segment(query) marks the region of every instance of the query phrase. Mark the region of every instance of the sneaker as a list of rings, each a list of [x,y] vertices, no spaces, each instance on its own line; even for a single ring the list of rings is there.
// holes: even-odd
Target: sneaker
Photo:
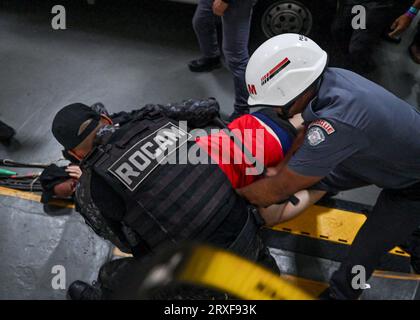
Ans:
[[[188,65],[189,68],[191,72],[208,72],[221,67],[221,63],[220,58],[221,57],[207,58],[204,57],[199,59],[191,61]]]

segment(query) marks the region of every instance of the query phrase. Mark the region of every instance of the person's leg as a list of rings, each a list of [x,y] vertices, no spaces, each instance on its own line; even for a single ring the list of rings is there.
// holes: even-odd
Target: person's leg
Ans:
[[[417,28],[417,32],[414,38],[412,43],[409,48],[410,55],[412,59],[415,63],[420,64],[420,23],[419,21]]]
[[[197,37],[199,43],[200,49],[202,53],[205,58],[212,58],[220,56],[220,55],[217,37],[216,22],[217,17],[213,13],[212,8],[213,0],[199,0],[195,13],[193,17],[193,28]]]
[[[249,109],[247,101],[249,96],[246,86],[245,77],[245,73],[249,57],[249,52],[248,47],[253,7],[255,3],[255,0],[243,0],[232,2],[222,19],[223,27],[223,51],[229,69],[233,75],[235,92],[235,99],[234,108],[238,115],[249,112]]]
[[[381,193],[373,210],[369,215],[367,220],[358,233],[345,260],[342,262],[340,267],[333,275],[330,282],[329,294],[331,298],[338,299],[357,299],[362,293],[363,289],[353,289],[352,284],[352,280],[355,275],[351,272],[355,265],[364,266],[366,273],[366,279],[369,279],[375,269],[379,264],[382,257],[395,246],[405,241],[420,224],[420,200],[416,200],[410,199],[395,191],[385,190]]]
[[[375,66],[372,56],[373,51],[377,46],[385,29],[391,24],[393,16],[393,6],[391,2],[387,1],[383,2],[373,1],[363,5],[366,9],[366,29],[358,29],[353,32],[350,42],[349,49],[351,64],[351,68],[358,73],[365,74],[375,69]]]
[[[336,13],[333,21],[331,25],[331,30],[332,38],[339,47],[347,51],[348,47],[348,43],[351,37],[353,29],[351,27],[351,20],[352,18],[351,9],[354,5],[350,5],[343,1],[342,5],[338,9]]]
[[[416,229],[416,230],[412,235],[407,242],[399,246],[402,248],[411,255],[411,264],[414,270],[417,274],[420,274],[420,227]]]
[[[420,21],[417,26],[417,32],[415,36],[414,42],[419,48],[420,46]]]
[[[196,60],[191,61],[188,66],[192,72],[202,72],[209,71],[221,67],[220,58],[220,53],[217,34],[217,18],[213,13],[212,8],[213,0],[199,0],[192,22],[195,33],[199,44],[202,57]]]
[[[299,199],[299,203],[296,206],[289,202],[279,205],[273,205],[267,208],[260,208],[259,211],[261,215],[265,221],[267,226],[271,227],[283,222],[290,220],[296,217],[305,211],[309,207],[314,204],[322,198],[326,193],[325,191],[313,190],[301,190],[294,195]]]
[[[333,48],[332,49],[334,53],[330,55],[330,63],[335,66],[346,68],[348,67],[348,51],[350,39],[354,30],[351,27],[351,21],[352,17],[351,10],[351,6],[346,3],[346,1],[342,1],[335,15],[331,25],[331,31]]]

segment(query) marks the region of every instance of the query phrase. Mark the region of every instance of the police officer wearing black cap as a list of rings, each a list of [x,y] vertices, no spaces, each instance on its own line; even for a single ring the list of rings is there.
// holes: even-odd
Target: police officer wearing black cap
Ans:
[[[157,141],[166,146],[173,144],[172,150],[161,150],[164,158],[170,153],[179,151],[184,147],[188,148],[195,143],[187,141],[188,133],[151,105],[123,117],[124,121],[115,124],[106,113],[99,113],[84,104],[77,103],[66,106],[58,112],[53,121],[52,131],[55,137],[65,149],[67,155],[79,161],[83,173],[76,191],[76,200],[82,208],[95,208],[107,219],[119,225],[123,234],[128,230],[127,242],[133,254],[138,256],[153,253],[167,245],[187,241],[207,242],[223,248],[227,248],[253,260],[259,260],[273,268],[277,268],[258,234],[263,222],[257,211],[248,206],[247,202],[236,194],[229,181],[216,164],[172,164],[144,157],[151,154]],[[177,137],[176,141],[164,141],[170,137]]]

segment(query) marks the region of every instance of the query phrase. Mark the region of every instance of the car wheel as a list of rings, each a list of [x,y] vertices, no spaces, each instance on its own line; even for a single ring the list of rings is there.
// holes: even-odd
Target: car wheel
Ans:
[[[326,4],[329,1],[307,0],[258,0],[254,11],[252,32],[253,42],[260,43],[274,36],[285,33],[297,33],[307,35],[312,35],[318,31],[323,24],[323,21],[330,9]]]

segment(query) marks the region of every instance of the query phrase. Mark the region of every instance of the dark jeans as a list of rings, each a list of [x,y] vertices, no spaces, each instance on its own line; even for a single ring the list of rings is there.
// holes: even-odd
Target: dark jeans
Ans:
[[[417,26],[417,32],[414,39],[414,43],[418,46],[420,46],[420,21]]]
[[[233,0],[222,18],[223,32],[223,52],[229,69],[233,76],[235,92],[235,101],[234,106],[236,110],[247,109],[247,100],[249,95],[247,91],[245,79],[245,72],[249,57],[248,45],[253,7],[257,0]],[[193,27],[198,39],[201,51],[204,57],[213,57],[220,56],[216,26],[217,22],[217,18],[212,11],[213,0],[199,0],[198,5],[193,20]]]
[[[409,188],[401,190],[383,190],[378,198],[373,210],[368,216],[367,220],[358,233],[351,247],[349,254],[343,262],[338,270],[334,273],[330,282],[330,291],[333,298],[340,299],[356,299],[362,294],[363,290],[358,289],[353,289],[351,283],[354,276],[352,273],[352,268],[357,265],[363,266],[366,271],[366,280],[370,277],[384,255],[394,247],[403,243],[410,238],[417,229],[420,224],[420,183]],[[418,251],[418,247],[412,249]]]
[[[336,44],[350,56],[346,58],[347,65],[343,66],[363,74],[372,64],[371,55],[380,40],[381,36],[386,29],[391,25],[393,20],[400,13],[396,9],[393,1],[361,1],[352,0],[348,1],[343,1],[337,13],[332,25],[332,34]],[[352,21],[355,16],[352,12],[353,5],[359,2],[366,8],[366,29],[360,29],[354,30],[352,27]]]

